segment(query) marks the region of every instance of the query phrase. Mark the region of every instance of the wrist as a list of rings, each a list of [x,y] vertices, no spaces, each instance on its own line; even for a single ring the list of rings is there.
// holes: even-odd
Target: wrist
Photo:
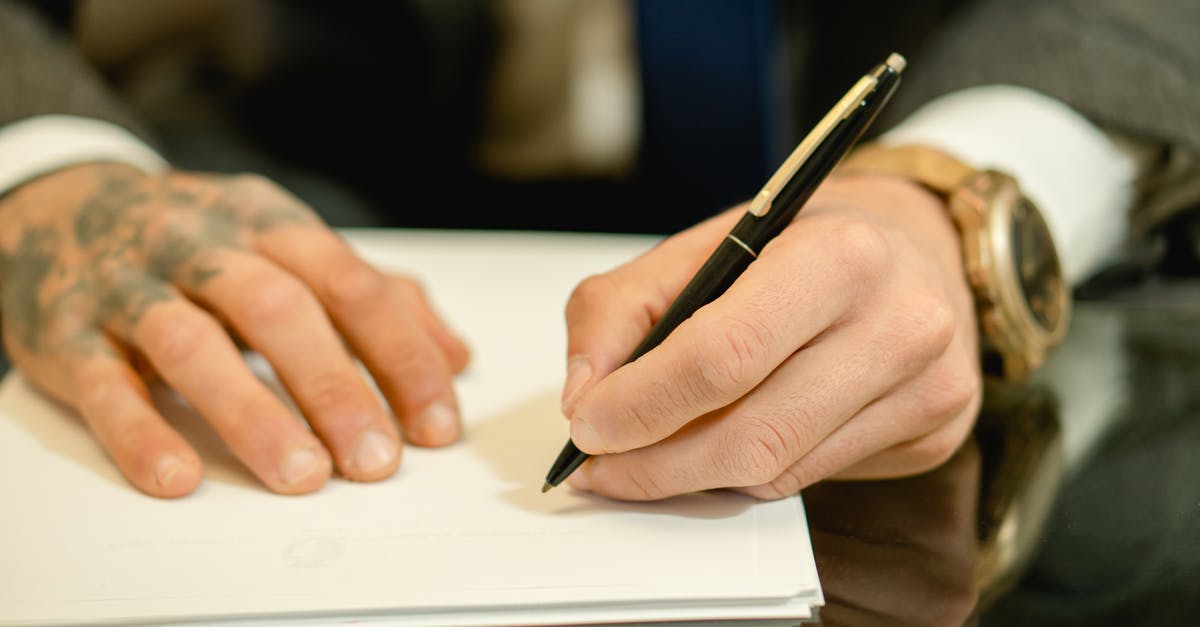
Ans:
[[[92,192],[97,180],[102,180],[110,176],[119,176],[128,180],[152,175],[134,166],[122,163],[102,162],[89,162],[72,164],[61,168],[41,173],[6,191],[0,198],[0,216],[15,212],[18,207],[29,207],[31,211],[42,213],[49,212],[71,203],[65,202],[70,198],[79,198]],[[102,171],[103,175],[96,175]]]
[[[914,181],[944,199],[961,242],[962,264],[976,307],[987,372],[1008,378],[1021,379],[1040,366],[1049,350],[1064,338],[1070,314],[1070,295],[1051,233],[1037,206],[1022,192],[1014,177],[994,170],[979,170],[938,149],[916,144],[896,146],[869,144],[857,148],[839,167],[843,173],[889,174]]]

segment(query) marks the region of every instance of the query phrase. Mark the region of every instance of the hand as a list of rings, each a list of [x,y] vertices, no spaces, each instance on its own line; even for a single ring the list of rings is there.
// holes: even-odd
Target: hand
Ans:
[[[172,497],[191,493],[202,479],[202,463],[193,449],[158,415],[149,400],[144,374],[158,375],[202,413],[236,455],[268,488],[281,493],[305,493],[322,487],[334,466],[348,479],[370,481],[391,475],[399,463],[400,441],[397,428],[354,363],[352,353],[362,360],[400,421],[409,441],[433,447],[455,441],[461,429],[451,375],[466,366],[467,350],[431,310],[416,283],[382,274],[361,260],[301,202],[262,178],[173,173],[158,177],[122,165],[92,164],[66,169],[25,184],[0,201],[0,281],[4,341],[13,360],[33,383],[80,413],[127,479],[149,495]],[[308,421],[309,429],[249,371],[230,333],[267,357]]]
[[[940,200],[914,183],[885,177],[836,175],[824,183],[793,223],[766,247],[728,292],[681,324],[661,345],[629,365],[620,365],[745,210],[739,207],[671,238],[629,264],[582,282],[568,302],[568,378],[564,388],[564,412],[571,420],[571,438],[581,450],[594,455],[568,480],[574,487],[621,499],[656,499],[693,491],[729,486],[760,498],[780,498],[824,478],[881,478],[919,473],[946,461],[967,435],[979,406],[981,381],[973,304],[964,277],[957,235]]]

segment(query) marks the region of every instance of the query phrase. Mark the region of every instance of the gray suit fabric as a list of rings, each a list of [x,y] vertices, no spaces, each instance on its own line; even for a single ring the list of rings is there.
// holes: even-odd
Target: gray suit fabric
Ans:
[[[1154,145],[1141,185],[1142,197],[1133,217],[1133,229],[1141,235],[1200,205],[1200,22],[1200,2],[1172,0],[1006,0],[962,4],[917,61],[897,99],[895,112],[907,112],[936,95],[975,85],[998,84],[1022,85],[1061,100],[1104,128]]]
[[[106,120],[127,128],[147,139],[150,135],[134,114],[115,97],[102,78],[82,57],[71,43],[44,23],[40,15],[19,3],[0,0],[0,126],[33,116],[49,114],[69,114]]]

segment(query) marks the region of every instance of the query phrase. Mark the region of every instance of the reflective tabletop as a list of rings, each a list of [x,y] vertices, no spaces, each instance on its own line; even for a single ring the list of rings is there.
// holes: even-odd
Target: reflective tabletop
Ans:
[[[984,406],[973,438],[944,466],[918,477],[880,482],[826,482],[804,492],[818,567],[828,603],[820,615],[824,625],[1021,625],[1200,625],[1200,285],[1184,299],[1118,299],[1077,304],[1070,336],[1032,380],[1021,385],[988,383]]]

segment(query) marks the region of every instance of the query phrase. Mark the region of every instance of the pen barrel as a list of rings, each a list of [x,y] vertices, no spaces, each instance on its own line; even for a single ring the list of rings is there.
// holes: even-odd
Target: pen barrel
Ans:
[[[731,234],[744,242],[757,253],[791,224],[819,186],[824,181],[866,129],[861,120],[848,120],[840,123],[830,135],[829,140],[816,148],[809,158],[779,192],[770,210],[760,218],[748,213],[734,228]]]
[[[899,73],[889,65],[879,65],[871,74],[876,80],[876,86],[866,99],[860,102],[854,111],[838,122],[825,138],[804,161],[774,198],[766,213],[760,217],[748,214],[734,227],[731,234],[743,242],[757,254],[771,240],[780,234],[794,219],[822,182],[861,138],[893,95],[900,81]]]
[[[755,258],[753,254],[741,245],[725,237],[693,278],[685,287],[643,340],[627,359],[626,363],[634,361],[660,344],[677,327],[699,309],[720,297]]]

